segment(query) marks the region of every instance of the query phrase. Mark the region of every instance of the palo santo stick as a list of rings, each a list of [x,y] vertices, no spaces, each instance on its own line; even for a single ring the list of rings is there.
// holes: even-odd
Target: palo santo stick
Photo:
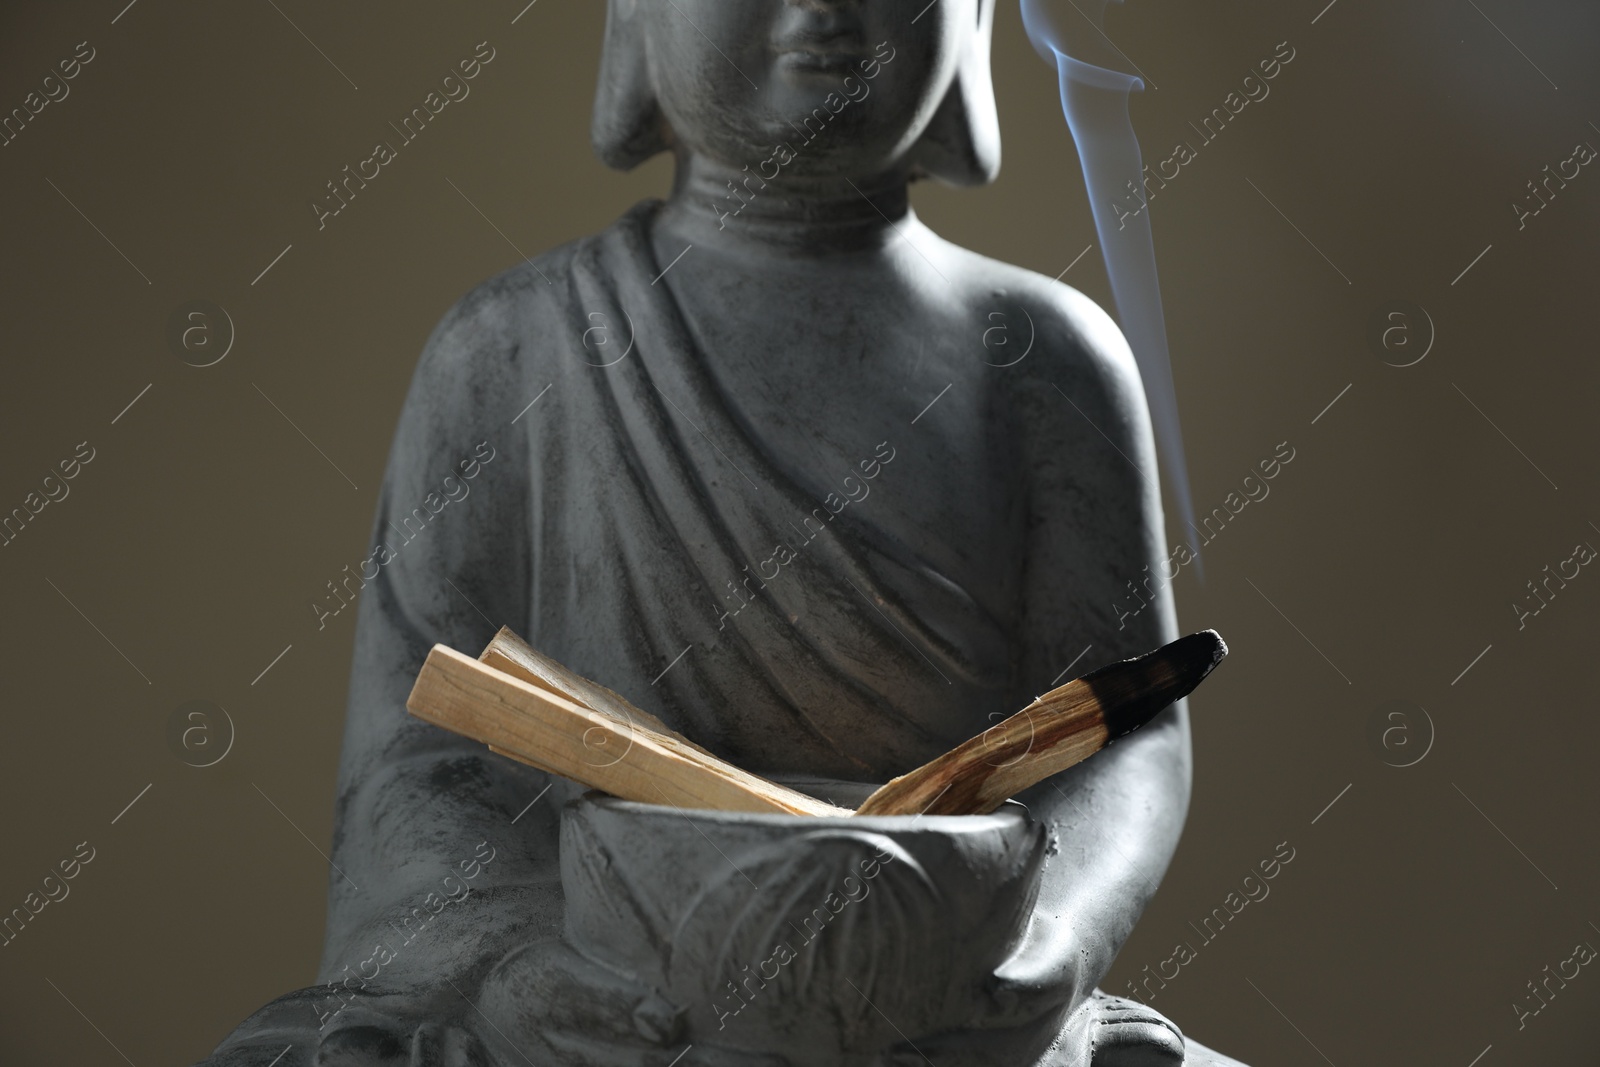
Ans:
[[[572,672],[554,660],[536,651],[508,627],[503,626],[478,657],[479,661],[582,706],[595,710],[597,702],[589,691],[598,691],[610,696],[633,713],[631,720],[653,725],[659,722],[647,713],[633,707],[617,694]],[[491,744],[490,751],[523,762],[547,773],[558,773],[534,759],[503,750]]]
[[[479,661],[586,708],[610,715],[624,722],[642,725],[716,758],[651,714],[639,708],[612,690],[578,674],[552,658],[535,649],[508,627],[503,626],[479,656]],[[534,760],[501,750],[490,744],[490,750],[536,767],[549,773],[558,773]]]
[[[508,627],[502,627],[478,657],[480,662],[563,697],[572,702],[619,719],[647,726],[657,732],[670,735],[687,744],[693,744],[649,713],[637,707],[615,692],[572,671],[553,659],[539,652]]]
[[[489,745],[496,751],[624,799],[701,809],[847,817],[849,812],[755,776],[653,728],[589,708],[441,645],[433,646],[406,704],[412,715]]]
[[[1227,648],[1215,631],[1208,630],[1184,637],[1144,656],[1104,667],[1047,693],[1020,712],[941,757],[886,784],[865,801],[856,815],[948,814],[982,814],[994,811],[1007,799],[1090,756],[1114,740],[1142,726],[1164,709],[1192,691],[1226,655]]]

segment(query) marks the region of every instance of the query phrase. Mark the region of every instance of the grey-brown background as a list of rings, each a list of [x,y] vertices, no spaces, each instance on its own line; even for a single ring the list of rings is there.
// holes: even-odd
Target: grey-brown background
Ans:
[[[1206,582],[1186,570],[1177,588],[1185,628],[1218,627],[1234,655],[1194,701],[1197,779],[1188,830],[1169,875],[1106,985],[1115,992],[1187,940],[1200,952],[1152,1001],[1200,1038],[1255,1064],[1593,1064],[1600,1031],[1600,975],[1587,968],[1520,1031],[1512,1002],[1584,939],[1600,946],[1592,670],[1600,577],[1585,570],[1520,631],[1511,603],[1582,540],[1600,544],[1594,433],[1597,167],[1583,171],[1520,232],[1510,204],[1581,140],[1600,147],[1600,11],[1592,3],[1473,0],[1143,3],[1111,11],[1110,36],[1155,83],[1133,106],[1147,160],[1160,159],[1284,40],[1295,60],[1151,205],[1197,506],[1208,512],[1284,440],[1297,457],[1206,549]],[[96,857],[0,954],[0,1062],[188,1064],[263,1001],[313,980],[321,935],[328,835],[354,612],[318,631],[309,601],[362,552],[395,419],[418,350],[436,320],[467,287],[528,255],[596,229],[670,181],[664,158],[624,177],[603,170],[586,144],[603,8],[592,0],[495,0],[463,5],[98,0],[0,7],[0,110],[9,111],[84,39],[96,56],[0,155],[5,231],[0,512],[22,505],[50,468],[87,440],[95,459],[0,554],[0,667],[5,703],[0,913],[17,906],[83,840]],[[1095,241],[1077,158],[1057,108],[1053,73],[1026,46],[1013,0],[1001,0],[993,52],[1006,160],[997,185],[977,192],[918,187],[916,209],[947,238],[1053,276]],[[320,233],[308,203],[485,39],[496,60]],[[238,731],[228,758],[206,770],[184,765],[165,741],[172,709],[197,697],[226,707]],[[224,306],[238,335],[226,360],[197,370],[168,350],[167,315],[193,297]],[[1373,309],[1394,298],[1426,307],[1438,340],[1420,365],[1386,367],[1365,340]],[[1374,709],[1394,698],[1425,707],[1437,734],[1425,760],[1396,770],[1365,739]],[[1210,945],[1191,929],[1284,840],[1296,858]],[[1091,250],[1063,279],[1109,305],[1100,257]]]

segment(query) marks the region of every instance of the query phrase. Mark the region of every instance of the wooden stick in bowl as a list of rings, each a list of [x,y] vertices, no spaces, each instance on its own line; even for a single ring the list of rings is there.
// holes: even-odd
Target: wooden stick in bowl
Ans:
[[[1119,738],[1145,725],[1157,714],[1191,692],[1226,655],[1227,649],[1216,631],[1206,630],[1180,639],[1143,656],[1106,666],[1044,694],[1028,707],[937,759],[889,782],[866,799],[857,815],[926,814],[981,814],[993,811],[1009,798],[1092,755]]]
[[[625,799],[690,808],[824,816],[987,813],[1026,788],[1090,756],[1192,691],[1226,654],[1226,647],[1212,630],[1190,635],[1144,656],[1105,667],[1055,689],[1004,722],[876,791],[856,812],[830,805],[741,769],[698,747],[619,695],[535,651],[508,629],[502,629],[477,661],[439,644],[430,652],[406,705],[414,716],[487,744],[492,751]]]
[[[445,646],[433,646],[406,703],[412,715],[486,744],[495,752],[625,799],[687,808],[845,817],[852,813],[778,785],[717,758],[673,734],[605,710],[581,705],[554,691],[479,662]]]

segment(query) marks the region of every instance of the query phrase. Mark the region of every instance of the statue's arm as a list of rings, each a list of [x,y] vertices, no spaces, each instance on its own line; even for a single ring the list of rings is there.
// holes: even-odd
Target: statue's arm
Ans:
[[[336,806],[328,925],[321,981],[340,981],[356,971],[380,974],[373,985],[406,984],[408,975],[448,976],[453,964],[469,967],[516,927],[549,919],[550,902],[531,899],[553,882],[556,830],[549,802],[516,816],[550,782],[544,774],[487,753],[483,746],[410,717],[404,703],[424,658],[435,642],[475,655],[503,623],[527,632],[530,528],[526,424],[511,421],[523,403],[530,353],[519,348],[503,279],[471,293],[446,316],[428,342],[414,376],[392,445],[363,575]],[[395,957],[382,967],[371,961],[379,946]],[[465,904],[440,904],[443,897],[466,892]],[[492,850],[492,862],[474,863]]]
[[[1125,343],[1105,313],[1077,293],[1065,293],[1065,312],[1040,339],[1055,348],[1034,369],[1020,404],[1028,414],[1025,440],[1029,523],[1023,586],[1023,700],[1106,663],[1146,652],[1178,636],[1170,587],[1155,452],[1141,384]],[[1028,1003],[1077,1002],[1101,981],[1169,864],[1184,822],[1191,784],[1191,750],[1186,708],[1180,702],[1145,727],[1090,759],[1034,787],[1020,798],[1056,835],[1026,946],[1000,974],[1002,999],[1025,1011]]]

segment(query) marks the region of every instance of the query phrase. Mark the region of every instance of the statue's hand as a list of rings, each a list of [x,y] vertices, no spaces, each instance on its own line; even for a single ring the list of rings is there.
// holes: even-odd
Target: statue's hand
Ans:
[[[270,1003],[239,1027],[200,1067],[516,1067],[582,1063],[587,1067],[636,1067],[641,1063],[678,1063],[680,1067],[789,1067],[784,1059],[705,1046],[686,1050],[681,1036],[683,1012],[654,991],[583,958],[557,940],[526,944],[511,951],[481,983],[466,985],[450,979],[430,991],[398,993],[363,990],[350,994],[335,1013],[328,1013],[326,985],[299,990]]]
[[[639,1062],[644,1051],[668,1048],[682,1032],[682,1010],[635,977],[591,961],[560,939],[552,938],[519,945],[500,960],[484,979],[478,1001],[485,1021],[509,1043],[527,1052],[536,1061],[553,1059],[547,1046],[559,1049],[570,1044],[614,1051],[618,1063]]]
[[[1076,1007],[1090,992],[1093,980],[1083,972],[1084,953],[1080,949],[1084,935],[1065,917],[1051,914],[1042,910],[1036,911],[1015,953],[995,968],[988,980],[986,989],[991,1009],[982,1025],[1003,1027],[1014,1026],[1049,1013],[1059,1013]]]
[[[478,996],[481,1036],[508,1063],[582,1063],[589,1067],[635,1067],[642,1063],[678,1063],[682,1067],[788,1067],[784,1058],[720,1048],[692,1040],[687,1023],[688,1009],[629,972],[606,966],[577,952],[563,940],[551,938],[518,946],[505,956],[485,978]]]
[[[205,1062],[206,1067],[266,1067],[282,1054],[278,1067],[483,1067],[503,1062],[490,1054],[483,1021],[475,1005],[480,978],[499,950],[530,925],[530,917],[549,915],[555,902],[532,887],[503,887],[460,895],[412,929],[414,919],[386,910],[360,927],[344,933],[331,950],[333,960],[350,960],[327,982],[279,997],[244,1021]],[[523,1063],[515,1055],[506,1063]]]
[[[270,1003],[247,1020],[198,1067],[264,1067],[274,1064],[310,1064],[322,1067],[486,1067],[496,1063],[471,1025],[470,1007],[449,987],[432,994],[361,992],[353,995],[336,1015],[328,1017],[323,1002],[327,987],[317,986],[290,993]]]

